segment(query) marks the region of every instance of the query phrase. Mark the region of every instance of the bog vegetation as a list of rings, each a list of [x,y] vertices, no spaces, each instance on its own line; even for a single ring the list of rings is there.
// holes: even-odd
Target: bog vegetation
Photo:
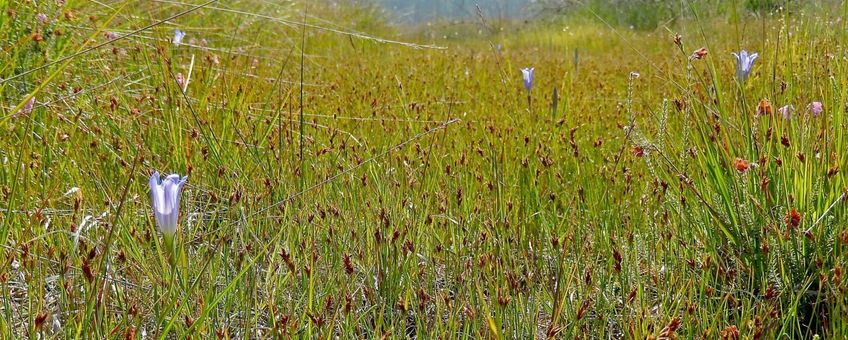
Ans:
[[[389,16],[368,5],[260,1],[55,1],[0,1],[0,129],[0,337],[7,338],[547,338],[840,338],[848,336],[846,280],[846,106],[848,91],[848,5],[837,2],[711,1],[636,1],[623,4],[540,2],[561,9],[525,22],[488,18],[485,11],[462,22],[436,22],[418,27],[392,27]]]

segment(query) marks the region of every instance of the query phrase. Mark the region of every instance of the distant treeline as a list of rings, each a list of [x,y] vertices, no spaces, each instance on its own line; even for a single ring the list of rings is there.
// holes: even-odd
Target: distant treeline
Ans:
[[[397,21],[408,22],[419,22],[437,20],[467,19],[476,17],[476,6],[479,5],[487,17],[500,18],[521,18],[531,13],[528,11],[530,0],[373,0],[389,10],[392,16],[396,16]]]
[[[811,6],[838,7],[842,5],[842,0],[699,0],[518,0],[370,0],[386,9],[391,21],[405,23],[418,23],[430,21],[453,20],[476,20],[476,6],[479,5],[486,17],[496,19],[537,19],[554,20],[579,16],[594,20],[601,19],[610,25],[629,27],[635,29],[653,29],[690,16],[697,12],[699,16],[725,15],[741,11],[768,12],[783,9],[795,10]]]

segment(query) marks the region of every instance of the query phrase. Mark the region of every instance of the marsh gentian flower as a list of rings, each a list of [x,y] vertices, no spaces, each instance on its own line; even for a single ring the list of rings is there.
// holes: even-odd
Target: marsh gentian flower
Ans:
[[[794,107],[790,105],[786,105],[778,109],[778,110],[781,114],[785,120],[787,120],[791,119],[791,115],[794,110]]]
[[[164,180],[160,181],[160,177],[158,172],[154,172],[150,177],[149,184],[151,189],[152,205],[156,222],[161,232],[171,237],[176,232],[178,223],[181,190],[187,179],[187,175],[181,178],[176,174],[168,175]]]
[[[753,53],[749,54],[746,50],[742,50],[739,54],[735,53],[731,53],[735,56],[737,62],[736,67],[737,77],[740,82],[744,82],[747,78],[752,68],[754,62],[758,57],[758,53]]]
[[[182,42],[182,41],[186,34],[182,31],[180,29],[176,29],[173,37],[172,43],[176,45],[180,45]]]
[[[822,103],[818,101],[814,101],[809,105],[809,109],[812,114],[814,117],[818,117],[821,113],[823,110],[823,105]]]
[[[527,91],[531,91],[533,85],[534,69],[535,68],[525,68],[521,69],[523,77],[524,82],[524,86]]]

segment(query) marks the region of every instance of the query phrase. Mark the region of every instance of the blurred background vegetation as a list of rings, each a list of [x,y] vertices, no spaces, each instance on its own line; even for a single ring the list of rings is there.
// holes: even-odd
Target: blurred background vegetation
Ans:
[[[736,15],[742,10],[753,12],[759,15],[769,15],[773,11],[783,8],[791,8],[797,10],[807,7],[823,7],[837,8],[843,1],[833,0],[816,1],[784,0],[714,0],[692,1],[670,0],[477,0],[348,0],[347,4],[362,8],[370,7],[385,10],[387,19],[396,23],[417,24],[429,22],[477,20],[477,7],[483,10],[489,20],[523,20],[544,19],[548,21],[568,21],[578,19],[600,20],[611,25],[639,30],[651,30],[672,24],[677,20],[693,18],[694,11],[698,11],[701,16],[710,17]]]

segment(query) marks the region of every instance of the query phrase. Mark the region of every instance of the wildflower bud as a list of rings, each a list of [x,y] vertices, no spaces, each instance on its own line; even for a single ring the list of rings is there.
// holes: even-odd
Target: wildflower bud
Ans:
[[[741,173],[746,173],[752,166],[752,164],[748,161],[743,159],[737,158],[734,162],[734,166],[737,171]]]
[[[787,225],[793,228],[797,228],[800,225],[801,217],[800,213],[793,208],[791,208],[791,209],[787,214],[785,217],[785,221]]]
[[[773,111],[773,109],[771,103],[766,99],[761,99],[761,100],[758,105],[755,117],[771,115]]]
[[[690,57],[690,60],[698,60],[702,59],[708,54],[708,50],[707,49],[702,47],[703,48],[697,49],[699,50],[694,51]]]
[[[675,33],[673,38],[674,44],[681,48],[682,48],[682,37],[679,33]]]

